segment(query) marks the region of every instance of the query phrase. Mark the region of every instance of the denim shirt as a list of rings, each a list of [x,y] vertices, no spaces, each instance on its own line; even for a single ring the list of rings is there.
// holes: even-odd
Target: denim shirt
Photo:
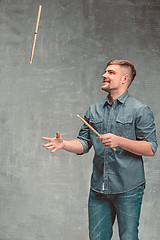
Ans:
[[[115,151],[111,148],[106,147],[97,139],[97,135],[84,124],[83,124],[80,130],[77,138],[83,146],[83,153],[87,153],[93,145],[95,152],[93,160],[93,171],[91,179],[91,188],[95,191],[107,194],[116,194],[125,192],[137,187],[145,182],[145,176],[142,156],[137,155],[125,150],[118,146],[117,146]],[[157,149],[156,135],[156,131],[153,114],[149,107],[129,95],[127,90],[111,105],[108,98],[104,101],[91,105],[85,115],[84,119],[101,134],[111,133],[123,137],[134,140],[143,140],[149,143],[153,152],[155,153]]]

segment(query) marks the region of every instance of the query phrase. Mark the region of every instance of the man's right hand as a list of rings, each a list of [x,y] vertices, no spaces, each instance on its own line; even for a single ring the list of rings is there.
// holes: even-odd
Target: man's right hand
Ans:
[[[41,137],[43,138],[41,139],[51,142],[43,145],[43,147],[47,147],[45,148],[49,150],[53,149],[55,149],[50,152],[52,153],[56,152],[56,151],[64,148],[64,142],[62,138],[62,136],[61,138],[59,131],[58,133],[57,131],[56,136],[55,138],[43,137]]]

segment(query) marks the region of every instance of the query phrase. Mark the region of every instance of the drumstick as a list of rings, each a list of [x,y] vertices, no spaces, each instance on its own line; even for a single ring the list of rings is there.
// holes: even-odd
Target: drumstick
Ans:
[[[89,124],[87,123],[89,122],[87,122],[82,118],[78,115],[77,116],[80,120],[84,122],[84,124],[85,124],[97,135],[99,136],[97,137],[101,137],[101,135]],[[111,148],[115,151],[116,151],[116,148]]]
[[[30,61],[30,65],[32,62],[33,57],[35,46],[37,34],[39,23],[41,12],[42,7],[40,4],[39,7],[37,19],[35,30],[33,41],[32,47]]]

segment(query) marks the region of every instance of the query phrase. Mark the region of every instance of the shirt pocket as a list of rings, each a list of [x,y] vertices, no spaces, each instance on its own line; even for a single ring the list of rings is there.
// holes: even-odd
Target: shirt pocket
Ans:
[[[121,116],[118,116],[116,120],[116,134],[123,137],[131,137],[133,126],[133,117],[129,116],[125,117]]]
[[[89,124],[99,133],[101,134],[102,132],[102,128],[103,118],[93,118],[89,120]],[[95,134],[94,133],[91,129],[90,132],[91,134]]]

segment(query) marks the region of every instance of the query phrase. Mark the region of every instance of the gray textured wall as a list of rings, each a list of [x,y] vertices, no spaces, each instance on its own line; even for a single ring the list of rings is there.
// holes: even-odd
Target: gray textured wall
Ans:
[[[87,202],[92,164],[93,149],[88,155],[79,156],[61,151],[53,155],[42,147],[41,136],[54,136],[57,129],[65,139],[71,139],[76,137],[81,124],[76,114],[84,115],[89,105],[106,97],[104,92],[100,91],[101,83],[101,76],[104,71],[106,62],[113,58],[124,58],[134,62],[138,73],[135,81],[129,90],[131,94],[150,106],[155,116],[158,140],[160,136],[160,114],[159,101],[160,83],[159,79],[160,51],[159,41],[160,37],[160,0],[154,0],[44,0],[40,1],[30,0],[0,0],[0,135],[0,240],[68,240],[72,239],[81,240],[88,240]],[[155,157],[144,157],[147,181],[147,185],[142,210],[140,229],[140,239],[147,240],[159,240],[160,230],[159,224],[160,220],[160,182],[159,149]],[[33,65],[29,64],[30,55],[39,3],[42,4],[42,11],[33,61]],[[118,240],[117,228],[116,224],[113,240]]]

